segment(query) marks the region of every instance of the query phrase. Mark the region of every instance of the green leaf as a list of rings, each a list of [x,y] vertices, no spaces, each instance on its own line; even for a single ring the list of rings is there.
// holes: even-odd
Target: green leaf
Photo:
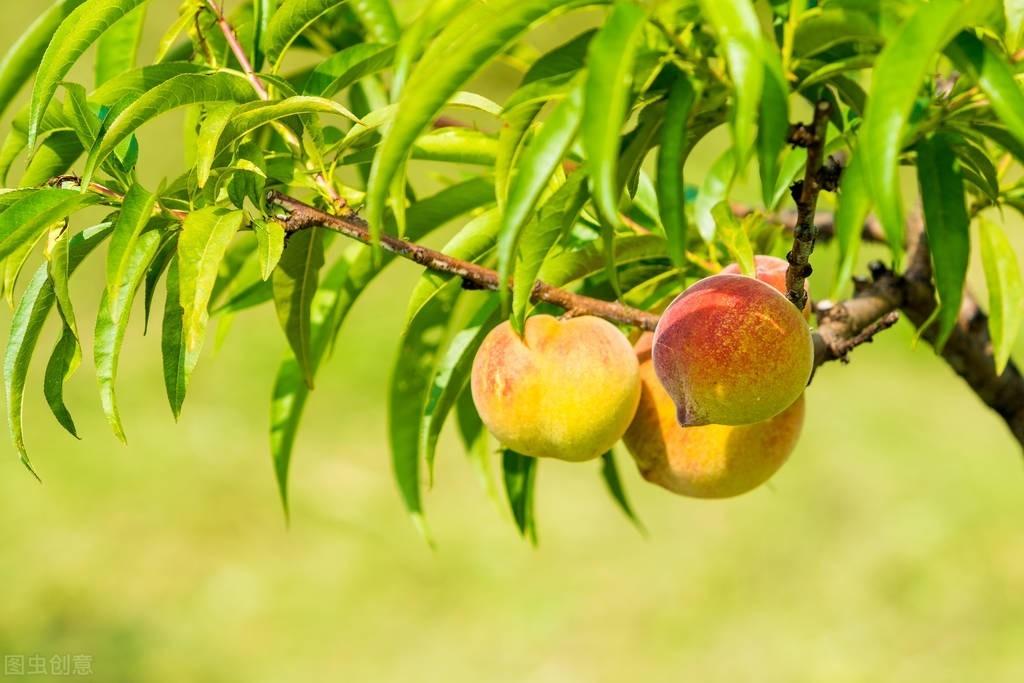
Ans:
[[[231,102],[214,105],[208,108],[200,126],[197,138],[196,167],[197,184],[199,188],[205,188],[210,176],[219,148],[222,134],[229,124],[239,107],[236,103]]]
[[[385,204],[396,175],[403,166],[412,144],[455,92],[488,62],[518,38],[535,22],[553,12],[568,9],[578,4],[576,0],[497,0],[493,2],[473,4],[452,20],[431,44],[411,75],[403,90],[398,112],[378,151],[371,169],[366,199],[367,219],[375,239],[379,236],[383,221]]]
[[[53,34],[48,46],[39,63],[32,95],[28,128],[28,147],[34,148],[44,113],[55,93],[59,83],[68,73],[81,55],[109,29],[122,18],[144,3],[147,0],[87,0],[68,15]]]
[[[442,346],[456,300],[462,291],[460,279],[427,270],[421,277],[410,298],[408,319],[393,370],[389,393],[388,420],[393,469],[406,507],[420,531],[425,530],[420,492],[419,462],[422,456],[424,418]],[[500,223],[500,217],[495,210],[483,214],[471,221],[447,243],[442,252],[452,257],[469,261],[475,261],[493,248]]]
[[[283,224],[273,220],[266,221],[258,219],[252,219],[252,225],[258,242],[258,259],[260,267],[260,273],[263,280],[268,280],[274,271],[282,257],[284,247],[285,231]]]
[[[96,169],[121,143],[132,135],[139,127],[159,115],[184,106],[201,103],[230,101],[245,102],[253,100],[256,96],[250,85],[242,75],[235,72],[220,71],[212,73],[187,73],[176,76],[158,85],[141,95],[113,117],[102,136],[90,151],[83,175],[83,182],[90,181]]]
[[[1001,123],[1015,136],[1018,141],[1024,143],[1024,97],[1016,80],[1014,72],[1004,56],[998,53],[993,47],[965,30],[959,34],[947,48],[947,52],[957,66],[971,77],[988,97],[991,106]]]
[[[151,230],[140,236],[131,255],[123,282],[113,297],[104,292],[101,302],[95,330],[94,359],[103,409],[116,437],[126,443],[116,398],[116,380],[120,353],[135,294],[143,279],[147,269],[154,257],[162,239],[159,231]]]
[[[964,194],[964,182],[951,141],[948,136],[939,134],[923,139],[917,144],[917,170],[929,247],[940,306],[938,315],[939,331],[935,344],[936,350],[942,350],[958,318],[969,260],[969,219]]]
[[[83,152],[83,146],[75,132],[68,130],[59,130],[47,133],[43,136],[20,181],[21,186],[29,187],[41,185],[52,178],[66,173]]]
[[[152,305],[160,278],[169,266],[170,262],[177,253],[177,230],[166,234],[163,242],[152,264],[147,272],[144,285],[144,334],[148,333],[148,328]]]
[[[501,318],[496,302],[493,297],[477,311],[466,327],[454,336],[438,365],[431,383],[420,429],[421,442],[419,447],[427,463],[430,483],[434,481],[434,465],[437,442],[446,419],[456,404],[459,397],[467,386],[476,353],[488,333],[499,323]]]
[[[536,546],[537,540],[534,505],[534,492],[536,479],[537,459],[519,454],[506,448],[503,452],[502,466],[505,489],[512,515],[520,534]]]
[[[511,321],[516,331],[523,329],[533,287],[543,263],[559,239],[570,230],[588,198],[585,173],[576,170],[541,206],[534,218],[524,229],[515,259],[515,267],[513,280]]]
[[[870,190],[864,175],[862,153],[857,149],[844,171],[840,183],[840,197],[835,216],[835,231],[838,244],[838,264],[833,283],[832,298],[838,300],[841,288],[851,279],[859,252],[865,222],[871,206]]]
[[[39,66],[39,62],[55,32],[66,17],[85,0],[58,0],[37,18],[12,44],[0,60],[0,115],[2,115]]]
[[[618,161],[622,129],[631,98],[632,76],[636,53],[641,43],[647,14],[640,7],[628,2],[616,2],[607,20],[589,44],[585,86],[581,137],[588,164],[594,203],[603,222],[615,229],[623,224],[618,214],[621,187],[618,181]]]
[[[296,38],[321,17],[334,8],[342,4],[345,0],[283,0],[279,8],[270,19],[263,40],[263,50],[273,72],[277,71],[286,52]]]
[[[95,85],[99,86],[122,73],[134,68],[136,55],[141,41],[147,5],[142,4],[117,21],[103,34],[98,43],[95,66]]]
[[[231,241],[241,226],[243,218],[243,211],[231,211],[218,207],[210,207],[194,211],[186,218],[177,244],[180,284],[180,302],[183,309],[183,321],[186,353],[198,354],[202,346],[208,319],[208,306],[221,262]]]
[[[358,123],[359,119],[346,108],[339,104],[328,99],[312,96],[294,96],[280,101],[259,101],[244,105],[235,110],[221,136],[218,147],[218,153],[243,136],[261,126],[286,117],[320,113],[337,114]]]
[[[742,273],[749,276],[755,276],[755,262],[753,249],[743,225],[735,217],[728,202],[723,200],[712,209],[712,215],[715,219],[717,228],[716,232],[718,237],[732,258],[739,266]]]
[[[605,267],[605,251],[592,242],[583,248],[559,252],[550,256],[542,266],[539,276],[544,282],[557,286],[561,286],[599,271]],[[653,234],[622,237],[615,242],[615,262],[620,265],[648,259],[664,258],[666,244],[663,237]]]
[[[133,100],[152,89],[177,76],[188,74],[206,74],[210,72],[208,66],[187,62],[170,62],[166,63],[144,66],[119,75],[99,87],[90,94],[89,100],[92,104],[109,107]]]
[[[26,244],[34,243],[53,225],[63,220],[79,209],[98,203],[101,199],[98,195],[81,193],[77,191],[52,188],[45,188],[22,197],[0,215],[0,259],[4,259]]]
[[[198,361],[198,349],[188,351],[185,340],[184,313],[180,298],[180,281],[179,262],[177,257],[173,257],[168,268],[166,282],[166,298],[162,323],[161,344],[165,389],[172,412],[176,420],[179,418],[187,390],[190,376]]]
[[[996,373],[1000,376],[1007,366],[1012,348],[1024,318],[1024,284],[1014,249],[1001,227],[990,221],[982,219],[980,225],[982,262],[989,294],[989,315],[988,324],[991,337]]]
[[[557,106],[523,153],[517,165],[517,170],[510,184],[508,198],[503,211],[498,249],[499,276],[500,282],[507,282],[511,275],[522,232],[533,215],[541,196],[569,149],[579,128],[582,111],[582,91],[575,87],[566,99]],[[507,288],[502,288],[501,295],[504,307],[508,305],[509,293]]]
[[[762,200],[768,207],[773,198],[779,174],[779,157],[786,145],[789,130],[788,87],[781,65],[774,52],[765,59],[764,74],[757,139],[757,152],[762,191]]]
[[[319,64],[310,75],[303,86],[303,94],[324,97],[331,97],[368,75],[375,73],[390,66],[393,62],[395,54],[395,46],[375,43],[358,43],[337,52]]]
[[[277,8],[278,0],[253,0],[254,15],[253,25],[254,29],[253,38],[253,67],[257,72],[262,70],[265,59],[265,54],[263,50],[263,41],[269,27],[270,20]]]
[[[765,67],[763,60],[764,46],[757,14],[750,0],[734,0],[728,3],[717,0],[700,0],[701,11],[708,19],[718,37],[718,46],[723,53],[733,85],[734,104],[732,110],[732,125],[735,172],[743,172],[754,145],[757,118],[762,95]]]
[[[319,273],[324,264],[323,229],[309,228],[292,234],[289,238],[278,267],[273,273],[272,279],[275,305],[279,320],[294,354],[299,363],[308,386],[312,389],[315,365],[311,358],[311,308],[318,281]]]
[[[388,0],[351,0],[351,7],[353,12],[366,29],[371,39],[386,43],[394,43],[399,40],[401,33],[393,8]]]
[[[113,301],[125,280],[129,264],[133,257],[137,241],[151,218],[156,204],[156,197],[143,188],[140,184],[134,184],[128,191],[122,204],[120,213],[115,223],[107,258],[106,273],[107,295]]]
[[[352,245],[324,275],[311,305],[311,358],[315,369],[321,363],[356,300],[383,268],[396,257],[386,252],[380,260],[373,259],[370,248],[362,245]],[[278,485],[286,515],[288,510],[288,475],[297,429],[309,392],[300,368],[292,353],[280,365],[274,388],[271,423],[271,451]],[[481,178],[474,178],[441,191],[412,205],[408,212],[407,238],[416,241],[458,216],[494,201],[494,187]]]
[[[689,77],[679,70],[676,74],[670,89],[657,164],[656,184],[660,218],[667,237],[669,256],[675,266],[682,267],[686,264],[686,253],[688,225],[685,210],[685,189],[683,172],[687,153],[686,139],[689,119],[695,99],[695,92]]]
[[[699,192],[694,203],[694,217],[700,234],[705,242],[711,243],[715,236],[716,228],[716,223],[712,213],[713,208],[726,198],[733,177],[736,171],[736,155],[727,148],[713,164],[705,176]]]
[[[70,295],[70,251],[71,233],[66,225],[60,225],[51,229],[44,253],[46,257],[48,274],[55,293],[58,310],[66,325],[77,339],[78,333],[77,324]]]
[[[80,364],[81,358],[81,350],[79,342],[74,333],[65,325],[50,357],[45,370],[43,388],[46,401],[58,423],[75,438],[80,438],[72,416],[64,401],[63,392],[64,385]]]
[[[621,481],[613,452],[609,451],[602,456],[601,476],[610,494],[620,509],[642,534],[646,533],[644,525],[637,516],[629,502],[624,488]]]
[[[865,173],[878,216],[897,262],[901,259],[903,251],[904,225],[898,166],[908,120],[916,98],[926,77],[930,75],[936,54],[963,27],[971,24],[990,5],[987,0],[963,4],[958,0],[935,0],[919,6],[893,36],[877,59],[872,79],[873,84],[860,134],[861,150],[866,162]]]

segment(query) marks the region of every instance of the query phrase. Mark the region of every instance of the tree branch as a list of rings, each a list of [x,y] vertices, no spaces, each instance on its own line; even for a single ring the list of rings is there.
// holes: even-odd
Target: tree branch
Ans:
[[[820,174],[822,168],[825,142],[829,115],[831,111],[831,104],[824,100],[817,103],[807,145],[807,159],[804,180],[793,188],[797,206],[797,220],[795,225],[793,246],[787,257],[789,264],[786,275],[787,296],[799,310],[803,310],[807,299],[807,294],[804,287],[804,281],[812,272],[809,261],[817,235],[815,216],[818,196],[822,186]]]

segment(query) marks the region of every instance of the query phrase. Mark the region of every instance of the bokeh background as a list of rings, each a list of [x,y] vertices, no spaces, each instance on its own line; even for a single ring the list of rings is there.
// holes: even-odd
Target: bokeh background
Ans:
[[[271,309],[239,316],[219,350],[208,349],[195,375],[180,423],[175,425],[163,395],[158,336],[131,325],[121,363],[119,392],[130,445],[122,448],[105,425],[88,361],[69,386],[69,398],[85,440],[72,440],[52,421],[39,390],[43,361],[37,362],[25,408],[30,452],[45,482],[40,486],[23,470],[5,439],[0,452],[0,654],[91,654],[96,681],[576,681],[943,682],[1024,680],[1024,480],[1020,450],[1003,425],[924,344],[915,348],[905,323],[855,353],[850,366],[824,366],[810,389],[806,430],[792,460],[769,485],[734,501],[706,502],[678,498],[641,481],[623,450],[618,459],[630,497],[649,531],[645,538],[618,512],[603,489],[597,464],[541,463],[537,486],[540,544],[536,549],[518,538],[502,500],[491,499],[450,434],[439,450],[436,484],[425,500],[437,547],[430,550],[408,521],[392,483],[386,444],[384,407],[388,375],[416,268],[396,263],[356,305],[307,411],[293,463],[291,528],[281,513],[268,452],[268,405],[274,371],[286,347]],[[152,184],[181,170],[180,117],[172,114],[141,132],[143,178]],[[0,47],[5,49],[41,8],[36,3],[5,2]],[[80,320],[93,316],[102,279],[101,258],[78,274]],[[178,2],[153,2],[142,57],[150,55]],[[817,257],[816,296],[826,296],[834,252],[826,246]],[[476,86],[498,94],[512,82],[512,72],[496,66]],[[703,151],[690,164],[696,179],[712,158]],[[91,74],[87,58],[74,76],[88,84]],[[11,313],[0,313],[4,337]]]

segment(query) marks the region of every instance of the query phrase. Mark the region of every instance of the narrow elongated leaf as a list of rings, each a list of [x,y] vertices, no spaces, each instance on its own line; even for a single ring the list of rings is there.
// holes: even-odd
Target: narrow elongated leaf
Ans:
[[[1001,227],[994,223],[983,219],[980,223],[982,261],[989,293],[989,328],[997,374],[1002,374],[1009,360],[1012,348],[1024,319],[1024,283],[1014,249]]]
[[[614,453],[610,451],[602,456],[601,476],[610,494],[620,509],[641,533],[645,533],[644,525],[637,516],[629,502],[616,465]]]
[[[633,67],[637,50],[641,42],[646,15],[640,7],[629,2],[621,1],[615,4],[606,22],[589,44],[581,136],[588,163],[594,203],[603,222],[614,229],[620,227],[619,206],[621,187],[618,181],[618,161],[622,128],[631,97]]]
[[[538,274],[546,258],[560,238],[570,230],[588,198],[585,173],[578,171],[570,175],[564,184],[542,205],[534,218],[524,229],[515,259],[515,270],[513,279],[511,321],[515,329],[522,331],[532,290]]]
[[[963,177],[950,139],[942,134],[922,139],[917,146],[917,171],[936,288],[939,298],[938,324],[939,330],[935,346],[941,352],[958,318],[969,260],[969,218],[965,201]]]
[[[253,38],[253,66],[256,71],[262,70],[265,59],[265,54],[263,47],[265,36],[269,27],[270,21],[278,6],[278,0],[253,0],[253,25],[254,29]]]
[[[413,142],[456,91],[487,63],[526,31],[533,23],[555,11],[563,11],[583,3],[572,0],[498,0],[494,2],[473,4],[454,18],[431,44],[405,84],[398,112],[378,151],[371,169],[366,201],[367,219],[375,237],[379,235],[384,215],[385,204],[396,175],[402,167]]]
[[[717,228],[716,233],[731,257],[739,266],[742,273],[749,276],[755,276],[755,263],[753,249],[746,231],[743,226],[733,213],[727,201],[722,201],[712,209],[712,215],[715,220]]]
[[[130,70],[135,67],[135,60],[141,40],[147,5],[143,3],[113,24],[98,41],[95,66],[95,84],[99,86],[120,74]]]
[[[169,62],[167,63],[143,66],[117,76],[96,89],[89,96],[89,101],[96,105],[112,107],[123,101],[131,100],[175,77],[186,74],[200,74],[209,73],[209,67],[189,62]]]
[[[190,376],[198,360],[198,349],[188,350],[185,342],[184,312],[180,298],[179,258],[173,257],[167,270],[166,288],[167,292],[162,323],[161,344],[165,390],[175,419],[179,418],[187,390]]]
[[[185,221],[178,242],[178,256],[180,283],[180,300],[183,311],[183,321],[186,353],[197,355],[202,346],[208,319],[208,307],[219,268],[229,245],[242,223],[243,211],[230,211],[217,207],[210,207],[192,212]]]
[[[164,241],[146,275],[144,286],[144,334],[148,333],[149,322],[153,301],[160,278],[167,269],[172,259],[177,254],[177,232],[165,235]]]
[[[311,360],[316,368],[321,363],[356,300],[374,278],[395,257],[386,252],[380,260],[373,259],[369,247],[354,244],[324,275],[311,305]],[[297,430],[309,393],[300,368],[292,353],[280,365],[275,382],[271,411],[271,450],[275,473],[285,513],[288,514],[288,474]],[[458,216],[494,201],[494,187],[482,179],[476,178],[448,188],[411,206],[407,215],[407,238],[416,241]]]
[[[757,138],[757,153],[762,191],[762,199],[767,207],[772,201],[779,173],[779,156],[786,145],[789,127],[788,84],[782,72],[782,68],[777,56],[774,52],[765,55],[764,75]]]
[[[375,43],[358,43],[337,52],[317,66],[310,75],[303,86],[303,94],[324,97],[331,97],[362,78],[388,67],[393,63],[395,52],[394,46]]]
[[[93,194],[83,194],[77,191],[52,188],[45,188],[24,196],[19,199],[0,215],[0,259],[4,259],[26,244],[35,243],[48,228],[82,208],[100,202],[100,196]]]
[[[715,30],[733,83],[735,100],[731,115],[735,162],[734,169],[738,173],[744,169],[752,151],[765,71],[763,41],[756,12],[750,0],[735,0],[727,3],[716,0],[701,0],[700,4],[702,11]]]
[[[83,146],[75,132],[68,130],[59,130],[46,133],[42,138],[20,181],[20,185],[28,187],[41,185],[52,178],[66,173],[83,152]]]
[[[156,203],[156,197],[137,183],[127,191],[119,216],[115,222],[107,257],[106,278],[108,297],[113,300],[124,281],[138,239],[152,216]]]
[[[425,530],[420,492],[420,462],[422,455],[424,417],[442,346],[455,302],[462,290],[458,279],[428,271],[420,279],[410,298],[408,319],[393,371],[389,394],[388,420],[393,469],[399,489],[407,509],[420,529]],[[475,260],[493,248],[500,223],[500,217],[493,211],[481,215],[469,223],[444,247],[443,252],[452,257],[470,261]]]
[[[176,76],[156,86],[140,96],[116,115],[89,154],[83,175],[83,181],[88,182],[97,168],[121,143],[132,135],[140,126],[159,115],[184,106],[209,102],[223,102],[227,101],[246,102],[257,98],[251,86],[241,74],[227,71],[212,73],[187,73]]]
[[[52,412],[59,424],[73,436],[79,438],[78,432],[72,416],[64,401],[63,390],[64,385],[80,364],[81,358],[81,351],[79,341],[69,328],[65,326],[56,344],[46,367],[43,386],[45,399]]]
[[[94,359],[102,406],[115,435],[123,443],[127,443],[120,417],[116,396],[116,385],[119,357],[135,294],[160,244],[161,236],[158,231],[149,231],[140,236],[130,257],[124,280],[113,297],[104,292],[96,324],[94,350]]]
[[[871,205],[870,191],[864,173],[862,156],[859,150],[852,157],[842,175],[840,187],[841,200],[838,205],[835,217],[835,229],[838,246],[838,265],[833,283],[832,294],[833,299],[839,298],[841,288],[845,286],[852,276],[859,252],[865,220],[868,215]]]
[[[954,61],[956,65],[971,77],[988,97],[992,108],[998,116],[999,120],[1016,138],[1019,142],[1024,143],[1024,96],[1015,78],[1014,71],[1003,56],[996,52],[994,48],[967,31],[963,31],[949,45],[947,52]]]
[[[683,170],[686,157],[686,141],[689,118],[695,99],[695,92],[688,76],[680,71],[676,75],[670,90],[662,131],[660,148],[658,156],[656,182],[660,218],[666,234],[670,259],[678,268],[686,264],[685,254],[687,239],[688,225],[685,209],[685,190]]]
[[[521,535],[530,540],[532,544],[537,545],[537,536],[534,506],[534,492],[536,479],[537,459],[519,454],[511,450],[505,449],[502,460],[504,486],[513,518]]]
[[[70,252],[71,233],[64,224],[52,229],[44,253],[46,257],[48,274],[55,294],[58,310],[65,324],[77,339],[78,333],[77,323],[70,295],[70,286],[69,282],[71,273]]]
[[[308,386],[312,389],[315,365],[312,360],[311,335],[311,306],[317,287],[319,272],[324,264],[324,251],[321,228],[312,228],[294,233],[289,239],[281,257],[279,266],[274,272],[272,278],[275,305],[279,320],[294,354],[299,363]]]
[[[295,39],[313,23],[332,9],[342,4],[345,0],[283,0],[269,21],[263,40],[263,50],[273,71],[277,71],[284,55]]]
[[[558,105],[521,156],[516,173],[510,184],[508,198],[503,211],[498,253],[499,275],[502,282],[507,281],[512,271],[522,232],[532,216],[535,208],[551,178],[561,163],[576,135],[582,115],[582,91],[575,87],[566,99]],[[507,288],[502,288],[501,293],[503,305],[507,306],[509,295]]]
[[[925,78],[930,72],[935,56],[955,34],[992,8],[987,0],[963,4],[958,0],[935,0],[919,6],[889,41],[877,60],[872,80],[874,85],[866,107],[865,118],[860,134],[865,162],[865,173],[879,218],[888,238],[890,248],[898,262],[903,251],[903,212],[897,164],[903,147],[903,137],[914,102]]]
[[[312,96],[295,96],[282,100],[265,102],[261,101],[241,106],[232,114],[226,127],[220,137],[218,152],[222,151],[229,145],[251,131],[261,126],[286,117],[322,113],[336,114],[358,123],[358,117],[341,105],[328,99]]]
[[[704,179],[694,204],[694,218],[700,234],[704,241],[709,243],[715,238],[716,223],[712,215],[712,209],[725,199],[732,179],[736,172],[736,155],[727,149],[713,164]]]
[[[467,327],[454,336],[438,366],[431,383],[420,429],[421,442],[420,449],[427,463],[430,483],[434,478],[434,464],[437,442],[446,419],[456,404],[458,398],[468,384],[474,358],[485,337],[501,320],[497,304],[493,298],[473,316]]]
[[[202,121],[197,138],[196,169],[197,181],[199,188],[204,188],[208,181],[220,144],[222,133],[229,124],[239,105],[232,102],[213,105],[209,107]]]
[[[37,18],[10,46],[0,60],[0,115],[2,115],[39,66],[39,62],[55,32],[66,17],[85,0],[58,0]]]
[[[39,64],[31,100],[28,130],[28,146],[34,147],[44,113],[55,93],[59,83],[66,75],[84,52],[118,21],[144,3],[147,0],[87,0],[68,15],[53,34],[48,46]]]
[[[351,0],[351,6],[354,13],[366,29],[372,39],[385,43],[394,43],[399,40],[401,33],[394,11],[389,0]]]
[[[260,273],[263,280],[269,279],[280,261],[283,252],[285,235],[284,225],[274,220],[265,221],[253,219],[252,224],[257,239],[258,247],[257,253],[260,267]]]

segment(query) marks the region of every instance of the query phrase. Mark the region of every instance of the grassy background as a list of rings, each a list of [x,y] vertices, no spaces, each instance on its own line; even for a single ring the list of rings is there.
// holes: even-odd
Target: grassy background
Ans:
[[[823,367],[809,392],[807,430],[792,460],[768,486],[731,502],[680,499],[641,481],[625,457],[619,459],[630,495],[651,533],[643,539],[613,507],[600,485],[597,465],[543,462],[538,477],[539,549],[519,541],[504,509],[491,502],[450,434],[439,451],[437,482],[426,503],[439,548],[428,550],[407,521],[390,477],[383,410],[388,372],[415,268],[397,264],[357,304],[309,407],[293,464],[293,525],[285,528],[273,481],[266,436],[271,379],[285,347],[269,309],[240,318],[219,353],[208,352],[199,367],[180,423],[175,426],[163,396],[158,339],[133,323],[121,364],[120,398],[130,444],[123,448],[110,436],[99,407],[89,362],[68,388],[85,441],[77,442],[57,429],[38,392],[39,366],[26,403],[29,447],[46,484],[35,485],[4,441],[0,461],[0,654],[91,653],[98,681],[610,681],[909,682],[1024,681],[1024,486],[1019,449],[1004,427],[927,347],[912,348],[905,325],[856,352],[852,365]],[[157,175],[178,169],[177,119],[168,116],[143,132],[142,167]],[[9,43],[36,11],[29,3],[13,3],[0,30],[0,47]],[[155,3],[148,44],[154,43],[175,3]],[[98,261],[81,273],[80,283],[103,281]],[[95,313],[88,291],[80,302],[82,321]]]

